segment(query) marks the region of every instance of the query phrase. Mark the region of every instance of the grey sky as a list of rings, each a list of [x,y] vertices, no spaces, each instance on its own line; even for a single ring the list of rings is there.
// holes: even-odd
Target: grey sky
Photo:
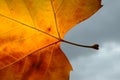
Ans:
[[[73,66],[74,71],[72,72],[71,73],[71,80],[120,80],[120,75],[119,77],[120,71],[120,0],[103,0],[103,3],[101,4],[105,5],[95,14],[90,18],[79,24],[71,30],[68,33],[65,37],[65,39],[66,39],[73,42],[90,45],[95,43],[99,43],[100,45],[100,50],[98,51],[90,49],[86,49],[75,46],[70,45],[65,43],[61,46],[63,50],[66,54],[67,56],[70,60]]]

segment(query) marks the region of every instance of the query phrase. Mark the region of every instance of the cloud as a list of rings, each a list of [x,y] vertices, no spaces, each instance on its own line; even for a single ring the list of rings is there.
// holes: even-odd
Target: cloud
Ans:
[[[77,58],[71,61],[73,65],[74,71],[70,74],[72,74],[71,76],[71,80],[119,80],[120,78],[119,73],[120,75],[120,43],[112,42],[107,42],[109,43],[104,43],[103,47],[102,45],[100,52],[99,50],[98,53],[94,54],[95,55],[88,56]]]

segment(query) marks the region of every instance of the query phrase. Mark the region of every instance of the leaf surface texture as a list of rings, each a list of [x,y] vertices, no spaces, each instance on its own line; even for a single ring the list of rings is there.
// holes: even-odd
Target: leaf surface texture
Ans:
[[[69,80],[69,75],[72,68],[68,60],[60,48],[60,41],[64,36],[67,31],[77,24],[88,18],[92,15],[100,8],[101,8],[101,0],[0,0],[0,80]]]

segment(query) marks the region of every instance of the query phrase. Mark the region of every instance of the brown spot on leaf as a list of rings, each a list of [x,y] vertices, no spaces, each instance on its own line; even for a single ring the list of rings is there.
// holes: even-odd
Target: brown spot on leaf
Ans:
[[[47,31],[50,32],[51,31],[51,27],[47,28]]]

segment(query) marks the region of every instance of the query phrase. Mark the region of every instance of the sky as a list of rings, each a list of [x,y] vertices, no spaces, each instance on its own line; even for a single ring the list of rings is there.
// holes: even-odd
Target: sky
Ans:
[[[65,53],[73,67],[73,71],[72,71],[70,76],[70,80],[120,80],[120,40],[120,0],[103,0],[102,3],[104,6],[96,13],[91,17],[88,19],[77,25],[73,28],[66,34],[65,39],[76,43],[81,44],[91,45],[95,43],[97,43],[100,45],[100,49],[98,50],[89,49],[83,48],[77,46],[69,45],[71,44],[62,43],[61,47],[62,49]]]

